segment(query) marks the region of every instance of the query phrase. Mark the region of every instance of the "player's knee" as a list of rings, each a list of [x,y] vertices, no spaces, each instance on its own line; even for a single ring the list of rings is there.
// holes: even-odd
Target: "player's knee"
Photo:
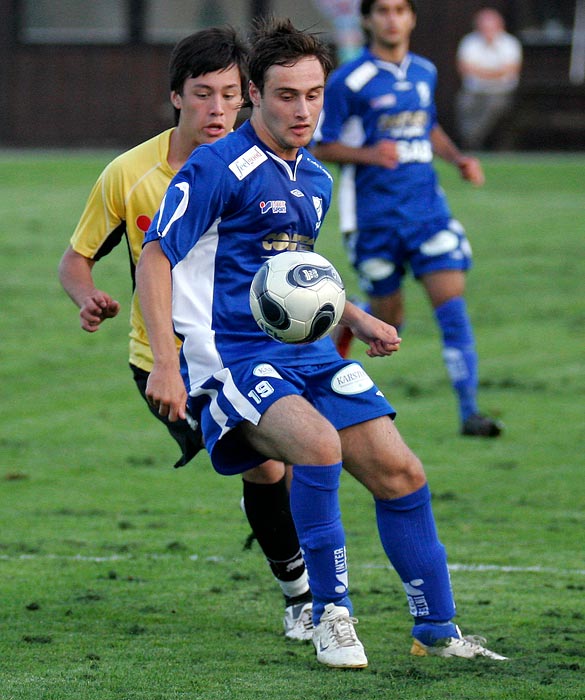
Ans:
[[[268,460],[260,465],[243,473],[243,479],[251,483],[269,485],[280,482],[285,475],[285,466],[282,462],[274,460]]]
[[[407,495],[423,487],[426,482],[426,477],[422,463],[412,452],[406,451],[397,457],[380,464],[372,473],[372,477],[368,486],[375,499],[393,499]]]

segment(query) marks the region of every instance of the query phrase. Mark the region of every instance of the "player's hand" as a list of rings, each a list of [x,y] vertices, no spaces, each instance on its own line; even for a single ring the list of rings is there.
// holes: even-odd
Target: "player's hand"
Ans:
[[[371,157],[371,164],[394,170],[399,164],[399,159],[397,145],[395,141],[387,139],[383,139],[369,148],[369,150]]]
[[[121,308],[119,302],[115,300],[108,294],[100,290],[95,290],[90,294],[84,300],[80,310],[80,318],[81,328],[88,332],[94,332],[98,330],[103,320],[117,316]]]
[[[399,350],[402,341],[395,327],[371,315],[350,302],[347,302],[342,319],[344,323],[349,326],[354,336],[369,346],[366,354],[371,357],[381,357],[390,355]]]
[[[147,401],[163,417],[168,417],[169,421],[174,422],[180,419],[186,420],[186,411],[187,393],[180,373],[176,367],[165,367],[155,364],[149,375],[145,393]]]
[[[485,176],[480,162],[477,158],[469,156],[463,156],[457,164],[462,178],[467,181],[476,186],[483,186],[485,182]]]

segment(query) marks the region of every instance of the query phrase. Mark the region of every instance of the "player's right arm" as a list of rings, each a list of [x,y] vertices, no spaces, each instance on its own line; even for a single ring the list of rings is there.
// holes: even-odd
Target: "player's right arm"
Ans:
[[[115,317],[120,311],[120,304],[107,293],[96,288],[92,274],[92,269],[95,261],[78,253],[70,246],[66,250],[59,264],[59,279],[64,289],[75,304],[79,307],[81,328],[88,332],[94,332],[98,330],[102,321],[106,319]]]
[[[149,376],[146,389],[146,399],[163,417],[168,416],[170,421],[186,418],[186,406],[187,394],[181,375],[172,320],[172,290],[171,267],[169,260],[164,253],[158,240],[154,240],[146,243],[139,259],[136,271],[137,290],[154,360],[154,364]]]

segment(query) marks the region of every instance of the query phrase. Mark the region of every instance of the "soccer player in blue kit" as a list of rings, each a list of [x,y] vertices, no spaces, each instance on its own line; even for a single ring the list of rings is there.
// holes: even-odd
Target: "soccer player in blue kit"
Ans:
[[[59,266],[59,277],[64,288],[79,308],[82,329],[93,334],[104,321],[119,314],[120,304],[104,290],[97,287],[92,268],[125,239],[128,248],[132,281],[146,231],[171,181],[195,148],[204,143],[212,143],[233,130],[248,84],[247,62],[248,46],[230,26],[206,28],[184,38],[174,46],[169,63],[170,98],[175,114],[175,126],[120,155],[106,167],[93,188],[79,223]],[[268,460],[263,468],[247,474],[243,481],[243,508],[257,540],[282,591],[285,600],[284,631],[289,639],[310,640],[312,632],[311,597],[307,576],[291,514],[284,464]],[[129,360],[136,384],[143,397],[153,360],[137,296],[133,293],[131,314],[130,353]],[[153,414],[164,423],[181,448],[182,456],[175,466],[187,464],[201,448],[201,434],[184,421],[169,422],[151,407]]]
[[[283,250],[312,250],[330,203],[333,178],[307,150],[321,110],[325,81],[332,66],[330,51],[315,35],[295,29],[289,20],[271,20],[257,27],[250,56],[250,120],[216,144],[200,146],[173,180],[146,236],[137,271],[138,291],[155,361],[145,390],[150,403],[171,420],[185,417],[186,404],[200,421],[213,467],[226,476],[255,468],[268,457],[294,465],[290,493],[292,512],[307,567],[313,597],[314,643],[318,661],[334,668],[363,668],[369,662],[357,636],[349,591],[344,532],[337,495],[342,465],[371,492],[375,500],[378,528],[383,547],[402,580],[413,619],[413,653],[423,655],[505,658],[486,649],[477,639],[464,638],[452,621],[455,611],[444,546],[438,540],[424,468],[401,438],[393,422],[394,410],[358,362],[341,359],[329,337],[306,345],[288,345],[274,341],[259,329],[249,308],[249,288],[254,275],[264,260]],[[368,345],[367,354],[373,357],[391,355],[401,344],[395,328],[347,302],[341,322]],[[180,362],[175,349],[174,331],[183,339]]]
[[[453,219],[432,163],[434,153],[458,168],[462,177],[478,187],[485,181],[479,160],[462,154],[438,123],[434,98],[437,77],[434,64],[409,51],[410,36],[416,24],[416,10],[414,0],[361,0],[362,22],[370,43],[356,59],[345,64],[332,74],[326,86],[323,117],[316,134],[313,153],[322,160],[342,164],[339,192],[340,225],[351,260],[359,276],[362,289],[368,294],[372,314],[401,329],[404,318],[401,285],[408,266],[424,287],[432,305],[443,343],[443,358],[458,402],[461,433],[468,436],[497,437],[502,431],[501,423],[481,413],[477,406],[478,363],[473,330],[464,299],[465,273],[472,264],[471,248],[461,224]],[[338,334],[338,350],[345,357],[350,336],[347,330]]]

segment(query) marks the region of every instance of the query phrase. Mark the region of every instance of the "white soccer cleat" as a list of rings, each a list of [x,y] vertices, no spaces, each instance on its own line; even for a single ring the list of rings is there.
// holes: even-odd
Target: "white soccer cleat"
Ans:
[[[347,608],[330,603],[326,605],[319,623],[314,630],[312,638],[316,651],[318,661],[327,666],[335,668],[365,668],[368,664],[363,645],[357,637],[354,626],[358,622],[356,618],[351,617]]]
[[[312,615],[312,602],[306,602],[286,607],[283,622],[285,636],[289,639],[301,641],[311,641],[314,629]]]
[[[447,637],[439,640],[436,644],[429,646],[414,638],[410,653],[417,656],[457,657],[471,659],[479,657],[485,657],[490,659],[500,661],[507,660],[509,658],[491,651],[483,646],[486,642],[485,638],[473,635],[463,636],[458,627],[456,627],[459,637]]]

